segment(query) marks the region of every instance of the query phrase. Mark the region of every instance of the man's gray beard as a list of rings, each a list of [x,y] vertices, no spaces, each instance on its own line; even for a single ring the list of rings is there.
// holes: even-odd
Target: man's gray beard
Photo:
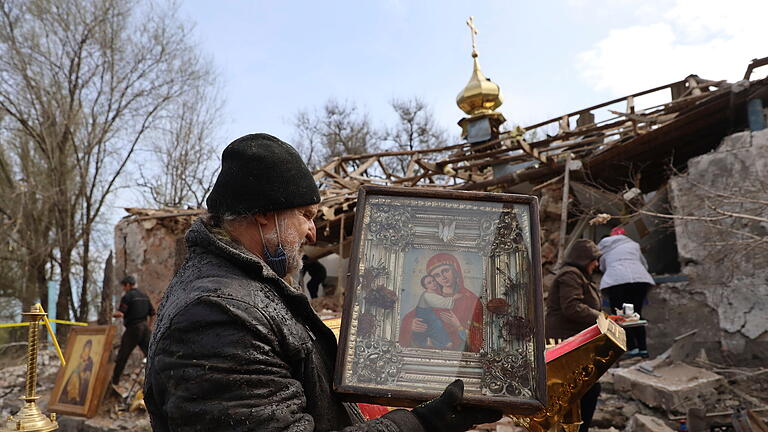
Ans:
[[[278,240],[277,230],[264,235],[266,246],[272,254],[277,248],[279,243],[283,245],[282,246],[287,258],[287,271],[289,275],[299,270],[301,265],[301,260],[302,252],[301,250],[302,240],[292,240],[298,237],[294,229],[288,229],[285,231],[281,230],[282,238],[280,242]]]

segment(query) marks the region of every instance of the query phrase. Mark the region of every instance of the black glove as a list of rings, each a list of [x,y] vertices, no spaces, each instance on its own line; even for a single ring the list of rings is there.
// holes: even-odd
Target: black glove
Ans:
[[[464,385],[462,379],[458,379],[446,387],[442,395],[435,399],[420,405],[413,409],[412,413],[416,416],[428,432],[461,432],[469,430],[473,425],[494,422],[501,419],[502,412],[492,408],[480,408],[463,406],[459,405],[463,397]]]

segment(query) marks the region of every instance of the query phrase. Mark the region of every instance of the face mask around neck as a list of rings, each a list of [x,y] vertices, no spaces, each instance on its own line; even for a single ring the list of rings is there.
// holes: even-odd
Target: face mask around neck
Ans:
[[[268,267],[274,271],[278,277],[282,278],[286,276],[288,272],[288,257],[281,243],[279,226],[276,215],[274,214],[277,233],[278,245],[274,253],[270,252],[263,235],[260,224],[258,225],[261,238],[264,246],[263,250],[265,263],[266,263]]]

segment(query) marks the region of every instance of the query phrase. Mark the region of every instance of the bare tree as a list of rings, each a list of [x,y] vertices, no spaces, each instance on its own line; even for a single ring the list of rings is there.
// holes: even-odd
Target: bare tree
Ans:
[[[51,241],[53,226],[51,219],[52,209],[52,198],[49,186],[36,161],[41,156],[29,144],[29,139],[15,135],[1,135],[0,158],[0,237],[5,239],[3,250],[0,253],[0,285],[3,291],[0,295],[13,296],[21,300],[22,307],[26,311],[39,298],[43,304],[47,302],[47,266],[52,248]]]
[[[358,155],[388,150],[395,151],[409,151],[441,147],[447,145],[447,132],[438,125],[426,103],[417,97],[407,99],[394,99],[389,103],[397,115],[395,124],[390,128],[378,128],[374,127],[367,113],[360,111],[356,105],[348,102],[341,103],[331,97],[320,110],[301,110],[294,116],[293,123],[295,132],[294,142],[310,168],[314,170],[330,162],[333,158],[351,155]],[[394,157],[388,165],[388,169],[401,175],[406,173],[409,158]],[[383,173],[377,165],[367,168],[366,175],[374,177]]]
[[[95,0],[84,2],[73,0],[8,0],[0,3],[0,110],[7,118],[4,133],[23,135],[31,147],[20,151],[35,152],[38,178],[26,180],[27,184],[46,188],[51,198],[54,246],[51,256],[58,267],[60,290],[57,306],[57,317],[68,319],[71,311],[80,319],[86,319],[89,310],[88,293],[93,229],[106,201],[136,150],[171,104],[189,89],[197,86],[205,74],[199,54],[190,43],[189,29],[177,18],[177,7],[138,0]],[[73,303],[71,280],[74,264],[81,267],[80,305]],[[75,250],[79,247],[80,262],[73,262]]]
[[[333,100],[329,100],[324,107],[324,117],[322,123],[324,129],[323,140],[324,148],[327,149],[326,159],[351,154],[364,154],[378,150],[381,138],[380,133],[372,126],[367,113],[360,113],[356,105],[347,102],[343,103]]]
[[[324,162],[321,149],[322,143],[321,144],[323,131],[320,125],[321,119],[317,116],[313,115],[308,111],[300,111],[295,116],[293,121],[295,130],[293,140],[298,152],[303,156],[305,162],[311,171],[320,167]]]
[[[447,146],[447,132],[437,124],[431,111],[426,103],[418,97],[413,97],[409,99],[394,99],[389,103],[397,115],[397,123],[389,130],[388,139],[394,143],[394,150],[406,150],[428,149]]]
[[[215,75],[209,66],[204,79],[197,87],[188,89],[183,96],[172,102],[167,114],[163,117],[144,164],[139,165],[140,181],[138,185],[147,191],[149,204],[162,207],[185,207],[200,208],[214,183],[218,167],[218,153],[215,146],[216,134],[221,118],[222,101],[215,85]]]
[[[398,151],[409,151],[442,147],[447,146],[447,132],[437,124],[431,111],[423,100],[417,97],[413,97],[409,99],[394,99],[389,103],[397,115],[396,124],[387,131],[387,140],[392,143],[391,150]],[[390,169],[405,176],[410,157],[395,158],[396,162]]]
[[[334,158],[346,155],[370,153],[379,150],[384,135],[371,124],[368,114],[360,111],[355,104],[348,102],[339,102],[334,99],[329,99],[320,111],[301,111],[294,117],[295,137],[297,146],[310,166],[321,165]]]

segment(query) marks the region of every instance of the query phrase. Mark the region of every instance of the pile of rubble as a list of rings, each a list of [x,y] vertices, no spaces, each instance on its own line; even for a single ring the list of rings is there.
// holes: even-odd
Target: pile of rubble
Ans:
[[[636,359],[622,361],[601,378],[602,392],[594,418],[591,430],[599,432],[617,431],[644,432],[658,432],[678,430],[682,420],[688,420],[689,430],[705,430],[696,427],[731,426],[735,417],[748,410],[758,417],[768,417],[768,368],[747,368],[713,363],[700,353],[693,358],[678,345],[656,358],[647,362]],[[102,405],[97,415],[90,419],[59,415],[60,432],[98,432],[151,431],[148,416],[143,409],[128,411],[129,403],[124,403],[112,394]],[[21,408],[26,366],[21,364],[0,370],[0,414],[4,418],[17,412]],[[59,366],[58,360],[51,350],[43,350],[40,354],[39,364],[38,393],[43,396],[38,402],[42,410],[47,413],[47,395],[51,393]],[[478,432],[523,432],[508,417],[494,424],[478,426]],[[141,364],[135,364],[132,375],[124,378],[122,392],[127,393],[132,382],[141,380]]]
[[[4,419],[11,415],[13,415],[22,407],[23,402],[20,398],[24,392],[26,369],[22,356],[15,361],[13,366],[6,367],[0,370],[0,418]],[[38,360],[38,380],[37,393],[43,396],[38,400],[38,404],[43,411],[47,412],[47,396],[53,387],[59,367],[59,361],[54,351],[48,350],[40,350]]]
[[[690,362],[674,361],[667,358],[658,358],[629,365],[624,364],[612,369],[600,380],[602,392],[592,424],[594,430],[619,430],[635,432],[680,430],[681,424],[686,423],[687,430],[708,430],[712,427],[730,427],[741,412],[751,411],[758,416],[768,416],[768,369],[727,367],[712,364],[703,359]]]
[[[602,390],[590,432],[668,432],[680,430],[683,424],[691,431],[708,431],[718,427],[724,430],[761,431],[753,426],[734,430],[734,423],[749,412],[763,421],[768,417],[768,368],[754,368],[730,367],[713,364],[701,358],[687,362],[673,360],[668,356],[663,355],[651,361],[624,360],[600,379]],[[522,432],[526,430],[516,426],[508,417],[498,423],[478,426],[476,432]]]
[[[147,413],[141,409],[129,411],[130,403],[125,403],[116,395],[110,393],[102,404],[96,416],[90,419],[58,414],[59,432],[129,432],[152,431]],[[20,398],[24,391],[26,368],[23,359],[19,359],[16,365],[0,369],[0,418],[4,419],[17,413],[24,403]],[[53,350],[40,350],[38,358],[38,377],[37,394],[42,397],[36,402],[43,413],[48,414],[48,399],[54,386],[55,380],[60,367],[59,359]],[[124,382],[129,385],[136,379],[140,379],[141,368],[137,363],[132,375],[124,378]],[[129,388],[120,388],[124,393],[128,393]],[[129,362],[129,369],[132,363],[137,362]]]

